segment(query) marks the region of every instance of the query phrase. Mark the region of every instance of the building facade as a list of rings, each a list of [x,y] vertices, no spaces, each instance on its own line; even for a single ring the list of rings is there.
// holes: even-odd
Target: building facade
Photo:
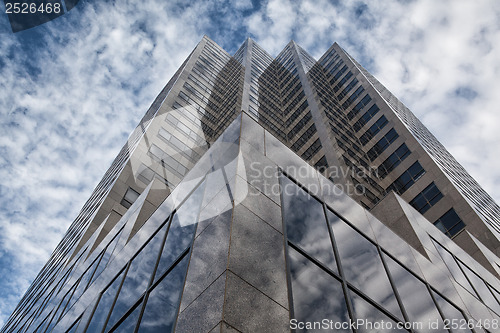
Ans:
[[[368,72],[335,43],[317,62],[292,40],[275,59],[249,38],[232,57],[205,36],[157,97],[9,319],[0,332],[256,332],[323,331],[500,332],[500,208],[421,123],[418,119]]]

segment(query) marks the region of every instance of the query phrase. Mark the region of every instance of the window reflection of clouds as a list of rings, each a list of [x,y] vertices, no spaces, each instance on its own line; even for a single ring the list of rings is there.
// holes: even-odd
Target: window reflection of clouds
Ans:
[[[176,266],[164,279],[160,281],[158,285],[150,292],[138,332],[145,333],[152,333],[156,332],[167,333],[172,331],[175,322],[176,314],[183,284],[189,256],[185,256]]]
[[[366,323],[371,323],[375,326],[377,324],[386,323],[390,322],[392,324],[391,329],[381,329],[376,332],[406,332],[405,330],[396,328],[396,323],[391,318],[387,316],[375,307],[360,297],[356,292],[350,291],[350,296],[352,307],[354,312],[354,316],[358,319],[363,319]],[[373,332],[368,325],[362,325],[364,326],[358,327],[357,332]],[[388,324],[384,326],[379,326],[382,328],[388,328]]]
[[[414,330],[417,332],[446,332],[443,328],[444,324],[437,310],[429,292],[425,285],[407,270],[397,263],[391,258],[384,254],[384,259],[387,264],[396,287],[401,298],[402,302],[411,322],[415,322],[422,323],[422,330]],[[429,327],[431,322],[439,322],[439,329],[432,329]]]
[[[123,274],[123,271],[112,283],[103,294],[95,311],[86,332],[99,332],[101,331],[111,306],[121,282]]]
[[[348,225],[337,216],[328,210],[327,212],[329,221],[333,230],[334,237],[338,250],[345,277],[348,281],[365,293],[395,315],[402,319],[400,310],[389,280],[378,252],[377,247]]]
[[[111,332],[130,333],[128,332],[133,333],[137,323],[139,316],[141,308],[140,304],[139,306],[137,306],[133,312],[129,314],[125,320],[114,330]]]
[[[496,299],[495,299],[482,278],[481,278],[475,273],[467,266],[460,261],[457,261],[462,268],[466,275],[469,279],[483,302],[485,304],[498,314],[500,314],[500,306]]]
[[[452,275],[454,279],[471,293],[476,296],[477,295],[472,287],[461,270],[454,258],[449,252],[438,243],[432,240],[435,246],[442,258]]]
[[[465,319],[463,315],[460,311],[439,295],[433,291],[433,296],[442,312],[444,317],[451,320],[455,319],[459,322],[463,322]],[[451,329],[453,333],[469,333],[472,331],[464,327],[458,327]]]
[[[145,292],[160,250],[161,241],[163,240],[164,232],[158,232],[133,260],[128,270],[119,295],[116,302],[109,320],[107,327],[110,327],[120,319],[123,315],[137,300],[141,294]]]
[[[301,322],[310,322],[319,321],[326,319],[341,323],[349,322],[349,317],[342,289],[341,283],[323,270],[300,254],[290,246],[289,251],[292,289],[294,313],[294,318]],[[334,332],[344,332],[339,329]],[[349,332],[349,330],[344,331]]]
[[[121,229],[110,243],[106,248],[103,255],[90,283],[91,284],[93,283],[102,272],[105,268],[118,241],[120,237],[121,233],[123,229]]]
[[[204,187],[204,183],[202,183],[176,212],[172,218],[171,225],[169,229],[164,247],[162,251],[160,262],[159,262],[156,274],[156,279],[170,267],[186,248],[190,246],[197,221],[199,210],[203,197]]]
[[[312,256],[328,266],[332,271],[337,271],[334,258],[333,249],[321,203],[319,202],[297,186],[286,177],[282,177],[284,214],[287,228],[287,236],[290,241],[299,246],[305,251]]]

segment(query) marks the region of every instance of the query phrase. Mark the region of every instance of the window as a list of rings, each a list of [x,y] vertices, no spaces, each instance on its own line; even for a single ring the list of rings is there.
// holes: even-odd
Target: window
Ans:
[[[358,121],[353,125],[355,131],[357,132],[376,114],[377,114],[380,109],[379,108],[375,103],[373,106],[368,109],[366,113],[362,115]],[[350,121],[357,114],[357,112],[354,113],[355,109],[356,111],[357,106],[347,115]]]
[[[429,186],[428,186],[419,194],[412,200],[410,201],[410,205],[411,205],[422,214],[423,214],[430,208],[438,202],[443,196],[433,181]]]
[[[433,239],[432,240],[433,243],[441,257],[454,279],[461,285],[471,293],[476,296],[477,296],[474,290],[453,256],[450,252],[438,243]]]
[[[360,137],[361,144],[365,145],[384,127],[388,122],[385,116],[383,115]]]
[[[387,188],[387,192],[392,190],[401,195],[403,193],[415,183],[425,172],[425,171],[422,167],[418,161],[411,166],[399,177]]]
[[[321,143],[319,139],[317,139],[302,155],[301,157],[306,160],[310,160],[322,147]]]
[[[286,177],[282,177],[283,204],[284,206],[284,218],[287,231],[287,237],[289,241],[312,257],[326,265],[331,269],[336,271],[336,267],[332,244],[330,238],[326,220],[321,203],[303,190]]]
[[[411,322],[422,324],[422,329],[415,330],[419,332],[448,332],[443,328],[444,324],[432,298],[430,293],[425,284],[409,271],[394,260],[384,253],[384,258],[404,307]],[[435,329],[429,330],[431,322],[439,324]]]
[[[453,208],[452,208],[434,222],[434,225],[449,237],[452,237],[462,230],[465,226],[464,222],[462,221]]]
[[[364,91],[364,87],[360,86],[352,95],[348,97],[344,103],[341,105],[345,108],[346,108],[352,104]]]
[[[364,237],[342,220],[335,214],[327,210],[328,219],[331,227],[346,280],[361,291],[383,306],[392,313],[400,317],[402,316],[387,274],[377,248],[374,244]]]
[[[140,195],[139,192],[136,191],[130,187],[129,187],[123,198],[120,203],[120,204],[126,208],[130,208],[130,207],[136,200],[139,196]]]
[[[315,163],[314,167],[320,171],[321,172],[323,172],[329,167],[328,164],[327,160],[325,156],[323,156],[319,161]]]
[[[360,102],[358,102],[351,112],[348,115],[349,120],[350,120],[357,114],[371,101],[371,98],[367,93]]]
[[[368,157],[369,157],[370,161],[374,161],[389,145],[397,139],[399,135],[398,134],[393,127],[389,132],[376,143],[375,144],[367,153]]]
[[[378,177],[382,179],[386,177],[388,173],[389,173],[393,170],[411,153],[406,145],[404,143],[380,165],[377,171],[378,173]]]

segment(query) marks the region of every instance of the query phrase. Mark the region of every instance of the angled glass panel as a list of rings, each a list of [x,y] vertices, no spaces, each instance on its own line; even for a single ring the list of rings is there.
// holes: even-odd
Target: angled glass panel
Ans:
[[[346,280],[381,305],[396,316],[402,318],[401,312],[380,256],[376,246],[342,220],[335,214],[327,210],[328,219],[332,228],[334,237],[341,260],[342,267]]]
[[[415,332],[448,332],[444,328],[444,324],[438,311],[425,284],[418,279],[411,273],[391,258],[384,254],[384,259],[386,262],[403,304],[412,325],[418,325],[413,327]],[[432,323],[437,323],[439,327],[434,327]]]
[[[99,263],[100,255],[92,264],[82,276],[74,293],[70,301],[66,310],[67,311],[77,301],[87,288],[87,286],[93,275],[95,270]]]
[[[135,308],[118,326],[113,328],[110,332],[131,333],[133,333],[137,324],[139,316],[141,310],[141,306],[139,306],[143,303],[139,303]]]
[[[339,323],[350,322],[345,299],[341,283],[336,279],[318,266],[291,247],[288,247],[288,254],[291,279],[293,302],[293,318],[300,322],[319,322],[326,318],[334,322]],[[336,330],[336,332],[350,332],[349,328]]]
[[[104,292],[101,297],[92,317],[89,325],[86,332],[101,332],[107,318],[109,312],[112,306],[117,292],[120,286],[124,273],[122,271],[109,286]]]
[[[66,333],[75,333],[78,327],[81,320],[81,316],[72,326]]]
[[[288,240],[292,242],[313,257],[327,266],[337,273],[337,269],[334,257],[333,248],[322,204],[307,193],[286,177],[281,177],[281,181],[283,197],[283,206],[286,231]]]
[[[123,227],[111,241],[109,245],[103,250],[103,254],[98,267],[97,267],[92,279],[89,284],[90,286],[102,272],[105,268],[108,263],[110,258],[119,239],[123,229]]]
[[[397,332],[407,332],[406,330],[397,328],[397,322],[396,322],[385,314],[379,309],[368,302],[358,294],[352,290],[349,290],[351,302],[356,322],[361,324],[357,326],[357,332]]]
[[[198,220],[199,211],[203,198],[204,188],[205,182],[203,182],[182,205],[173,216],[170,225],[156,273],[155,278],[156,279],[167,270],[184,251],[188,247],[190,246],[192,241]]]
[[[445,323],[450,329],[452,333],[469,333],[472,331],[466,327],[464,327],[463,323],[467,322],[463,315],[461,311],[451,304],[437,293],[433,291],[432,293],[437,304],[440,309],[442,314],[443,314],[444,318],[450,321]]]
[[[456,261],[452,254],[439,244],[432,239],[435,246],[449,270],[454,279],[461,285],[471,293],[476,296],[478,295],[475,292]]]
[[[174,326],[187,268],[188,260],[188,256],[185,256],[170,272],[163,277],[149,294],[144,312],[140,324],[138,332],[147,333],[167,333],[173,331]]]
[[[164,233],[166,226],[164,226],[147,244],[137,255],[132,261],[126,274],[122,287],[115,304],[111,315],[108,321],[107,328],[112,327],[139,298],[146,290],[159,254],[161,243],[163,241]]]
[[[59,306],[46,331],[49,333],[59,320],[68,304],[73,293],[75,289],[74,285],[66,294],[62,300]]]
[[[466,265],[459,261],[458,262],[462,268],[471,283],[479,296],[483,303],[489,307],[498,314],[500,314],[500,305],[495,298],[491,292],[482,278],[481,278]]]

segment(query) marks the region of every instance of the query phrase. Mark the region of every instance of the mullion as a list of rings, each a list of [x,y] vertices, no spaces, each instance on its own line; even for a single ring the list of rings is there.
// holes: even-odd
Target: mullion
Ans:
[[[328,215],[326,211],[327,208],[324,202],[322,202],[323,212],[326,219],[328,229],[331,243],[332,243],[334,254],[342,285],[343,293],[344,293],[344,297],[349,315],[353,321],[357,318],[354,314],[353,306],[349,296],[349,290],[343,269],[338,249],[336,244],[335,239]],[[353,329],[355,333],[357,330],[355,326]]]
[[[144,301],[141,307],[140,314],[139,312],[138,320],[134,332],[137,332],[141,321],[149,295],[149,290],[152,289],[152,285],[154,281],[159,262],[160,262],[161,256],[172,222],[173,216],[176,212],[175,209],[169,216],[166,220],[165,224],[161,225],[160,230],[166,223],[167,225],[166,230],[162,240],[157,258],[153,269],[152,274],[148,283],[144,297]],[[177,262],[177,259],[174,263],[174,266]],[[166,271],[170,272],[171,268]]]
[[[104,333],[105,330],[110,317],[114,308],[116,302],[120,294],[123,284],[128,272],[129,266],[130,268],[131,261],[129,261],[126,265],[124,269],[118,274],[120,275],[123,271],[123,277],[121,277],[121,281],[114,298],[105,320],[103,324],[103,329],[102,327],[101,333]],[[96,310],[99,304],[100,300],[99,300],[94,311]],[[92,319],[92,316],[89,322],[89,324]]]

